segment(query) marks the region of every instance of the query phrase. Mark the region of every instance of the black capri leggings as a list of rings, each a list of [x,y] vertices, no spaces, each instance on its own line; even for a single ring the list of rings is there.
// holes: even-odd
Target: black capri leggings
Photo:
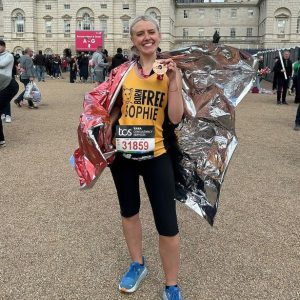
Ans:
[[[160,235],[167,236],[173,236],[178,233],[178,229],[176,211],[176,204],[174,199],[175,191],[175,187],[174,174],[171,160],[168,154],[164,154],[158,157],[151,159],[142,161],[138,161],[124,158],[121,154],[118,153],[114,161],[110,167],[117,191],[119,200],[121,213],[122,217],[128,218],[134,216],[140,211],[139,175],[143,177],[144,182],[150,201],[157,230]]]

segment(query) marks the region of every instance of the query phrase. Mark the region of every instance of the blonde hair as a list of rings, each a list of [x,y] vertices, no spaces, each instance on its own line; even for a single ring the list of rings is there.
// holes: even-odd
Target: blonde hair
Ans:
[[[160,29],[157,21],[152,16],[148,15],[140,15],[142,16],[137,16],[132,22],[130,26],[130,33],[131,37],[133,34],[133,30],[134,24],[135,26],[138,22],[143,21],[148,21],[152,23],[156,26],[157,31],[160,32]]]

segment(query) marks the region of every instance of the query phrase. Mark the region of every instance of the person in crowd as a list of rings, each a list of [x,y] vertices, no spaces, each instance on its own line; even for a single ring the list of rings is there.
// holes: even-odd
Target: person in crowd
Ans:
[[[279,59],[279,58],[277,55],[274,59],[274,64],[272,70],[273,74],[273,78],[272,87],[273,93],[275,93],[277,88],[277,74],[274,70],[274,68],[276,64]]]
[[[117,67],[127,61],[129,60],[127,59],[123,56],[122,50],[123,52],[122,48],[117,48],[117,52],[112,59],[112,62],[110,68],[109,66],[109,71]]]
[[[89,58],[89,67],[88,65],[89,76],[91,80],[92,83],[95,83],[95,76],[94,69],[95,65],[94,67],[94,62],[92,58],[92,56],[90,53]]]
[[[104,69],[109,66],[108,65],[108,64],[105,60],[104,54],[102,52],[102,47],[100,46],[98,46],[96,51],[93,55],[92,58],[94,66],[94,71],[96,83],[98,85],[103,82],[105,81],[104,73]]]
[[[296,131],[300,131],[300,103],[299,103],[296,115],[295,124],[294,130]]]
[[[36,70],[37,78],[39,82],[42,81],[44,82],[45,80],[45,75],[46,63],[46,59],[44,55],[43,55],[41,50],[39,50],[39,53],[35,56],[33,61],[36,68]]]
[[[79,68],[80,77],[82,82],[87,82],[87,81],[89,74],[89,59],[87,54],[83,54],[78,64]]]
[[[66,58],[65,55],[62,59],[62,65],[61,66],[62,72],[67,72],[68,62],[67,56]]]
[[[53,78],[55,78],[59,79],[61,74],[61,60],[59,55],[57,53],[54,57],[54,58],[52,62],[52,72]]]
[[[76,56],[72,56],[69,63],[70,71],[70,83],[72,83],[76,82],[77,74],[78,71],[77,60]]]
[[[4,41],[0,39],[0,111],[3,111],[8,105],[12,99],[17,93],[19,89],[19,86],[15,79],[12,75],[12,71],[14,64],[14,56],[6,50],[6,45]],[[5,147],[6,143],[3,131],[2,118],[0,118],[0,148]]]
[[[300,56],[299,56],[297,61],[294,62],[293,65],[292,80],[293,78],[293,87],[295,91],[295,98],[294,102],[296,103],[300,103],[300,90],[298,86],[298,78],[300,62]]]
[[[295,99],[299,100],[296,102],[299,103],[296,115],[295,124],[294,130],[299,131],[300,129],[300,103],[299,99],[300,83],[300,67],[299,67],[295,70],[297,71],[296,76],[297,74],[296,79],[295,85],[296,91],[296,97],[299,97]],[[300,61],[299,58],[298,61]]]
[[[23,101],[23,97],[25,92],[26,86],[29,82],[34,80],[34,76],[35,72],[32,58],[33,54],[33,50],[30,48],[26,48],[24,51],[24,55],[20,57],[20,58],[19,62],[21,70],[20,81],[22,82],[24,86],[24,90],[14,101],[15,104],[19,107],[21,107],[21,101]],[[32,100],[28,100],[28,107],[31,108],[36,108],[38,107],[33,104]]]
[[[4,107],[2,111],[0,111],[1,115],[1,119],[6,123],[10,123],[12,122],[11,113],[11,105],[9,100],[9,103]],[[17,70],[18,60],[20,56],[18,54],[14,55],[14,53],[10,53],[13,55],[14,61],[12,69],[12,78],[16,79],[15,78],[17,74]]]
[[[137,56],[136,64],[129,72],[123,83],[122,90],[112,110],[110,117],[110,126],[107,127],[105,135],[107,145],[111,144],[113,132],[120,133],[120,137],[126,130],[133,130],[137,127],[142,128],[147,125],[153,136],[150,148],[148,144],[134,154],[130,154],[129,145],[119,148],[114,161],[111,166],[111,170],[119,199],[123,230],[131,259],[129,269],[120,280],[119,287],[120,291],[128,293],[135,292],[147,273],[146,262],[142,253],[142,229],[139,214],[140,207],[139,176],[143,177],[153,211],[155,223],[159,236],[159,249],[165,276],[165,286],[163,293],[163,300],[182,300],[180,289],[177,284],[177,279],[179,267],[179,237],[176,212],[174,173],[165,137],[163,124],[167,123],[174,127],[181,121],[183,114],[183,106],[181,77],[175,63],[172,59],[160,59],[161,68],[166,68],[166,73],[162,77],[154,73],[153,65],[157,58],[157,51],[161,38],[159,26],[155,19],[150,16],[138,16],[132,23],[130,27],[131,40]],[[139,100],[138,95],[148,93],[148,101],[151,93],[157,97],[157,114],[149,115],[149,109],[154,105],[151,101],[147,104]],[[128,135],[127,142],[131,141]]]
[[[111,65],[112,61],[112,57],[110,56],[109,55],[107,50],[105,49],[102,50],[102,51],[104,59],[104,62],[108,64],[107,65],[104,69],[103,72],[104,80],[108,74],[108,70]]]
[[[256,76],[256,86],[259,91],[261,90],[261,85],[262,77],[259,72],[263,69],[264,69],[264,61],[263,56],[259,56],[256,62],[254,67],[257,73]]]
[[[289,57],[290,57],[290,52],[288,51],[284,51],[283,56],[283,66],[280,60],[277,61],[274,67],[274,74],[276,71],[278,80],[277,87],[277,104],[288,104],[286,100],[287,91],[288,87],[289,80],[292,74],[292,63]]]
[[[48,75],[52,78],[53,78],[53,55],[51,54],[49,55],[47,55],[46,58],[46,71]]]

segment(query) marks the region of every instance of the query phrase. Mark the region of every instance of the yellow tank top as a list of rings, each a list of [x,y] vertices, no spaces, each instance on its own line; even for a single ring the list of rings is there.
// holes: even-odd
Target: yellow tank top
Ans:
[[[169,81],[167,75],[164,75],[162,80],[158,80],[156,73],[146,78],[140,78],[137,74],[135,68],[132,69],[127,76],[123,84],[122,93],[122,101],[121,116],[119,120],[119,125],[150,126],[154,126],[155,136],[155,141],[154,158],[166,152],[164,144],[163,129],[163,125],[165,118],[165,111],[168,101],[168,89]]]

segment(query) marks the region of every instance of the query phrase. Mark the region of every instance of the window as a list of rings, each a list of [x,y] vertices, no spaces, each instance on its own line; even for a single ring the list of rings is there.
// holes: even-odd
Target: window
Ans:
[[[248,9],[248,17],[253,17],[254,15],[254,10],[252,9]]]
[[[277,25],[278,33],[281,34],[285,34],[286,29],[287,19],[278,19],[277,21]]]
[[[129,8],[129,4],[123,4],[123,10],[126,10],[124,9],[128,10]]]
[[[91,30],[92,28],[91,29],[92,25],[91,27],[90,15],[87,13],[86,12],[83,16],[82,23],[82,30]]]
[[[101,9],[106,9],[107,8],[107,4],[102,4],[100,5]]]
[[[215,9],[215,15],[216,19],[220,19],[221,13],[221,9]]]
[[[231,18],[236,18],[237,16],[237,9],[231,9]]]
[[[276,28],[275,31],[277,31],[277,37],[280,38],[290,39],[289,35],[290,33],[290,27],[292,19],[292,16],[291,11],[286,8],[282,7],[278,9],[277,9],[274,14],[275,17],[274,22],[275,20],[274,27]]]
[[[51,10],[51,5],[47,4],[45,6],[46,11],[47,10]]]
[[[296,33],[300,33],[300,17],[298,17],[297,20],[297,24]]]
[[[184,10],[183,14],[184,12],[184,18],[188,18],[188,11],[186,10]]]
[[[247,28],[247,37],[251,37],[253,33],[253,28]]]
[[[76,16],[77,22],[77,29],[82,30],[94,30],[94,16],[93,11],[87,8],[84,8],[79,10]]]
[[[104,20],[100,20],[100,30],[103,31],[104,37],[107,37],[107,20],[103,19]]]
[[[236,29],[235,28],[231,28],[230,31],[230,35],[233,39],[236,35]]]
[[[19,12],[16,16],[15,27],[15,32],[19,33],[23,33],[24,31],[24,16],[20,13]]]
[[[202,19],[204,18],[205,14],[205,13],[204,9],[199,9],[199,18]]]
[[[64,20],[64,32],[65,34],[69,34],[70,32],[70,26],[71,28],[70,21],[68,20]]]
[[[199,37],[203,37],[204,35],[204,28],[199,28]]]
[[[45,23],[45,30],[46,34],[51,34],[52,32],[52,21],[46,20]]]
[[[188,28],[183,28],[183,37],[186,38],[188,37]]]
[[[123,20],[122,22],[123,30],[123,34],[129,34],[129,20]]]
[[[152,8],[147,9],[145,13],[147,15],[149,15],[155,19],[159,25],[160,28],[161,22],[161,13],[159,9],[154,7],[150,7]]]
[[[158,22],[160,28],[161,20],[160,13],[153,10],[149,10],[151,11],[147,11],[146,14],[149,14],[151,16]]]
[[[70,4],[64,4],[64,9],[70,9]]]

